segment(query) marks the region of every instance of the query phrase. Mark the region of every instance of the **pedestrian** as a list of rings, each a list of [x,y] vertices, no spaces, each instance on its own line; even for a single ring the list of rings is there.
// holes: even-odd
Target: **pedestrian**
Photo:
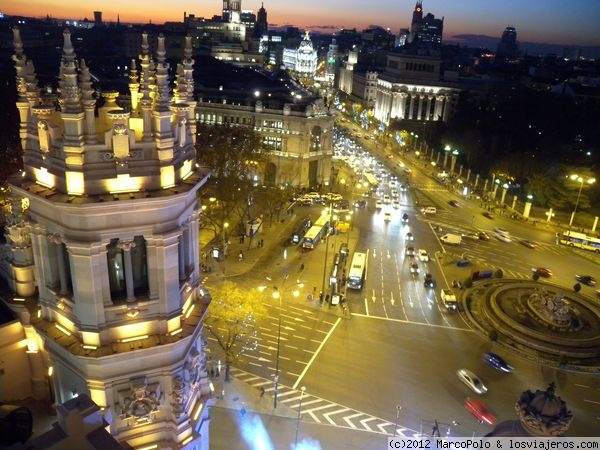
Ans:
[[[304,270],[304,266],[303,262],[300,266],[300,271],[303,271]]]
[[[320,291],[319,296],[319,301],[322,306],[323,303],[323,298],[324,300],[323,294],[323,293],[324,292]]]
[[[265,389],[262,385],[260,388],[260,397],[262,398],[265,394]]]
[[[260,244],[261,248],[264,247],[264,239],[260,239]]]
[[[242,251],[240,251],[239,254],[239,261],[243,261],[243,258],[244,256]]]

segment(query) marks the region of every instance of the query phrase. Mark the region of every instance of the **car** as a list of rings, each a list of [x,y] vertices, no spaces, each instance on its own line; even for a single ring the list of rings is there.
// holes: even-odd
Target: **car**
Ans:
[[[410,264],[410,273],[416,275],[418,275],[419,271],[419,267],[417,263],[415,262]]]
[[[479,240],[488,241],[490,240],[490,237],[486,232],[482,231],[481,231],[477,233],[477,235]]]
[[[494,219],[494,215],[491,213],[487,211],[486,211],[482,213],[484,217],[485,217],[492,220]]]
[[[577,281],[584,284],[588,286],[594,286],[596,285],[596,281],[594,277],[590,275],[576,275],[575,277]]]
[[[383,205],[383,204],[379,198],[376,202],[376,209],[381,209]]]
[[[424,287],[427,288],[435,288],[435,281],[431,273],[426,273],[424,279]]]
[[[389,194],[388,196],[387,194],[383,196],[383,203],[386,204],[390,204],[391,200]]]
[[[500,233],[497,232],[493,234],[496,238],[497,239],[501,241],[501,242],[510,243],[512,242],[511,238],[507,235]]]
[[[425,215],[426,214],[435,214],[436,212],[436,207],[430,206],[426,207],[421,209],[421,213]]]
[[[407,191],[407,185],[403,184],[400,187],[400,191],[405,192]]]
[[[414,239],[413,233],[412,232],[408,232],[406,235],[406,240],[409,241],[413,241]]]
[[[312,191],[314,192],[311,192],[304,194],[304,197],[308,198],[319,199],[321,196],[322,195],[317,192]]]
[[[495,425],[496,419],[492,412],[480,401],[467,398],[464,402],[466,409],[479,421],[488,425]]]
[[[407,223],[409,219],[409,217],[407,213],[405,213],[402,215],[402,219],[403,223]]]
[[[541,277],[548,278],[552,276],[553,272],[548,268],[543,267],[539,267],[537,268],[532,268],[532,272],[535,274],[539,275]]]
[[[495,227],[494,230],[495,233],[507,236],[511,236],[510,235],[509,231],[501,227]]]
[[[483,354],[483,360],[492,367],[502,372],[509,373],[513,372],[513,367],[508,364],[503,358],[496,354],[492,352],[488,352]]]
[[[528,248],[533,249],[537,247],[537,245],[533,242],[529,240],[525,239],[520,239],[519,242],[522,245]]]
[[[392,203],[392,205],[394,209],[398,209],[400,208],[400,204],[398,200],[393,200]]]
[[[418,254],[419,260],[423,262],[429,262],[430,259],[427,251],[423,249],[419,249]]]
[[[478,394],[484,394],[487,392],[487,388],[484,384],[480,378],[471,371],[463,368],[458,370],[457,373],[459,380],[469,387],[473,391]]]
[[[407,256],[415,257],[415,251],[414,247],[410,246],[408,246],[405,252]]]
[[[366,205],[366,201],[364,200],[358,200],[354,202],[354,207],[357,208],[364,208]]]
[[[479,238],[477,233],[462,233],[461,236],[463,240],[478,240]]]
[[[407,174],[411,174],[412,170],[409,168],[406,167],[402,170]]]
[[[384,221],[388,222],[391,221],[391,212],[387,211],[384,214]]]
[[[459,202],[456,200],[452,200],[448,201],[448,203],[450,206],[456,207],[460,207],[461,206]]]

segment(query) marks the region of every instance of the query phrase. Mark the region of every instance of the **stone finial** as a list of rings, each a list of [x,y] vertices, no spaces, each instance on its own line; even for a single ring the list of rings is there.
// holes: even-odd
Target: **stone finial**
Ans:
[[[148,33],[144,31],[142,34],[142,45],[141,43],[142,55],[144,55],[145,56],[149,54]]]
[[[71,41],[71,35],[69,30],[67,29],[66,28],[63,32],[63,53],[65,56],[69,56],[74,55],[74,48]]]
[[[21,38],[20,29],[17,27],[13,27],[12,32],[13,30],[13,44],[16,55],[21,56],[23,55],[23,43]]]
[[[192,56],[192,39],[190,35],[186,35],[185,38],[185,43],[184,56],[185,60],[191,60]]]
[[[166,56],[165,43],[165,37],[161,32],[158,37],[158,43],[156,52],[157,58],[158,63],[164,63],[166,59],[165,56]]]

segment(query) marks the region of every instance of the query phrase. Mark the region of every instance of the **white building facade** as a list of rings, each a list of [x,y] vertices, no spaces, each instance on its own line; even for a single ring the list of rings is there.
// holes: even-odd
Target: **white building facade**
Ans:
[[[308,30],[298,48],[294,49],[285,48],[283,54],[283,64],[286,69],[296,72],[299,78],[306,78],[310,79],[315,77],[318,61],[318,57],[317,50],[313,48],[312,42],[310,38]]]
[[[21,141],[24,167],[23,174],[10,180],[12,205],[4,252],[11,256],[0,263],[1,272],[16,294],[5,303],[22,318],[31,370],[32,394],[39,399],[49,395],[60,404],[84,392],[102,409],[113,437],[134,447],[158,444],[156,448],[208,448],[206,403],[211,394],[204,362],[202,322],[207,306],[200,283],[198,225],[200,212],[197,193],[209,176],[197,169],[195,159],[195,108],[191,38],[185,40],[184,58],[177,66],[174,92],[170,90],[163,35],[159,37],[156,56],[149,54],[147,35],[143,33],[141,53],[130,71],[128,105],[118,105],[118,92],[104,92],[102,106],[94,95],[88,66],[74,52],[69,31],[65,31],[59,79],[59,110],[40,94],[32,62],[26,57],[18,29],[14,29],[14,39]]]

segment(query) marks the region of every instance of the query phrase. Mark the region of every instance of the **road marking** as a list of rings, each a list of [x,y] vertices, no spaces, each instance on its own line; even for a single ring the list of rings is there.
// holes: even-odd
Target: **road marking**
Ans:
[[[336,414],[351,410],[348,408],[344,408],[331,412],[323,414],[323,415],[327,421],[328,420],[332,425],[337,425],[331,418],[330,416]]]
[[[391,321],[395,322],[412,324],[417,325],[423,325],[445,329],[474,332],[473,328],[464,328],[442,325],[412,321],[410,320],[399,319],[393,318],[388,318],[376,316],[367,316],[363,314],[358,313],[354,313],[351,315],[355,316],[387,321]]]
[[[342,418],[346,421],[346,422],[351,428],[355,429],[357,428],[350,420],[353,418],[358,417],[363,415],[363,413],[360,413],[360,412],[347,417]]]
[[[368,300],[365,296],[364,301],[366,313],[366,316],[369,316],[369,309],[368,304]]]
[[[395,305],[395,301],[393,295],[393,291],[390,291],[390,301],[391,305]]]
[[[369,417],[366,419],[364,419],[360,421],[361,425],[369,431],[372,432],[374,431],[367,425],[366,426],[366,422],[372,421],[377,419],[374,417]]]
[[[585,402],[591,403],[598,404],[600,405],[600,402],[586,399],[584,399],[584,403]]]
[[[372,291],[372,295],[371,298],[373,303],[377,302],[376,301],[375,289],[373,287]]]
[[[580,387],[586,388],[590,388],[592,386],[583,385],[575,383],[574,385]]]
[[[322,399],[318,398],[316,398],[312,400],[303,401],[303,406],[304,406],[316,403],[322,401]],[[299,402],[298,404],[290,405],[289,404],[289,408],[293,409],[297,409],[299,405]],[[307,412],[304,410],[302,410],[302,413]]]
[[[394,424],[387,422],[389,423],[385,423],[377,425],[377,428],[379,428],[380,432],[384,434],[389,434],[388,431],[381,427],[387,427],[391,425],[394,426]]]
[[[311,359],[306,366],[301,375],[297,380],[291,388],[296,389],[299,384],[306,373],[322,349],[329,338],[333,333],[341,321],[343,319],[338,318],[335,323],[317,349],[314,353]]]
[[[337,405],[332,403],[332,404],[325,405],[315,408],[307,410],[303,410],[302,413],[308,413],[313,419],[314,420],[319,423],[322,423],[321,420],[312,412],[327,409],[333,406],[337,406]]]

